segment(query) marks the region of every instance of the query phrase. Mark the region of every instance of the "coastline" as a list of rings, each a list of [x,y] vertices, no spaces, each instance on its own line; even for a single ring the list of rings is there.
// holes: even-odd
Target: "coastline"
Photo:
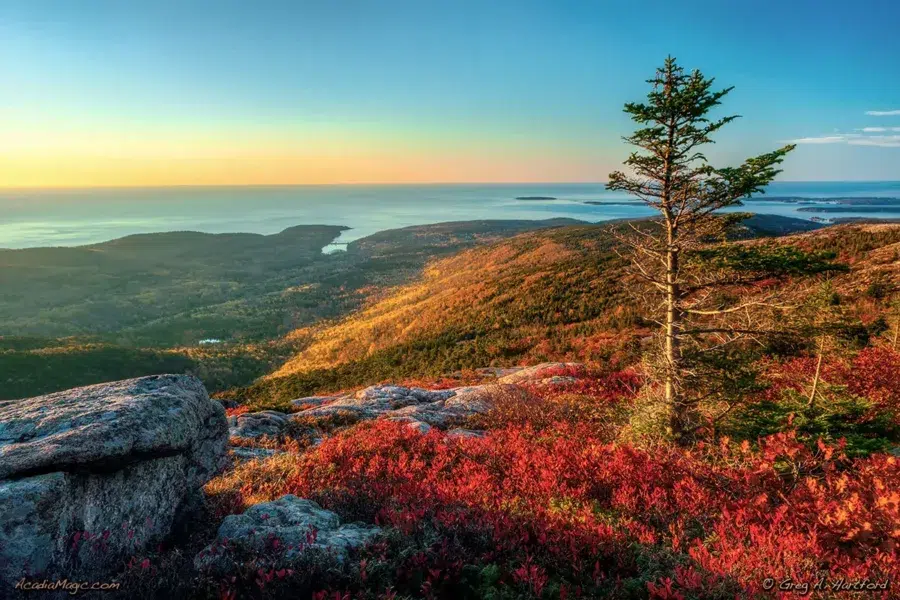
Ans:
[[[0,213],[5,215],[0,227],[0,247],[16,249],[39,247],[74,247],[94,244],[135,234],[169,231],[197,231],[205,233],[229,233],[238,231],[266,235],[278,234],[289,223],[324,223],[351,228],[340,236],[339,243],[350,242],[385,230],[453,221],[567,218],[595,222],[650,216],[653,212],[631,196],[607,191],[603,184],[546,184],[436,185],[388,186],[290,186],[223,188],[82,189],[76,190],[0,191]],[[815,213],[799,209],[825,207],[843,217],[871,217],[874,206],[883,218],[900,218],[900,182],[814,182],[771,185],[766,194],[747,199],[743,211],[815,220]],[[521,197],[552,197],[556,200],[516,200]]]

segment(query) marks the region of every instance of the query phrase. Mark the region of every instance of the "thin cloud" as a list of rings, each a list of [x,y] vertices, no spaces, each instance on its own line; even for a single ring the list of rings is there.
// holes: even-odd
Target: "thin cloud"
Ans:
[[[786,143],[797,144],[832,144],[845,143],[852,139],[863,138],[862,134],[848,133],[843,133],[841,134],[836,134],[799,138],[798,139],[786,140]]]
[[[800,138],[791,140],[787,140],[787,143],[798,144],[841,144],[865,146],[890,147],[900,147],[900,135],[864,135],[870,133],[883,133],[889,131],[895,131],[900,132],[900,128],[876,128],[864,128],[855,130],[865,132],[863,133],[839,133],[827,135]]]
[[[841,143],[847,140],[843,135],[837,135],[835,136],[806,137],[786,141],[787,143],[798,144],[826,144]]]
[[[839,129],[834,129],[831,133],[788,140],[787,143],[795,144],[826,145],[840,144],[860,146],[889,147],[900,147],[900,131],[900,127],[894,126],[868,126],[851,130],[852,132],[843,132]],[[900,110],[877,111],[873,110],[865,113],[871,116],[900,116]]]

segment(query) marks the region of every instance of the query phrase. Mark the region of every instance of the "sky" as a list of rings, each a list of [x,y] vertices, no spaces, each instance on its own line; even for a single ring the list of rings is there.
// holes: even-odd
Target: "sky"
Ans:
[[[900,180],[900,3],[893,0],[649,0],[637,1],[501,0],[293,0],[288,2],[213,0],[0,0],[0,187],[31,187],[365,183],[605,181],[630,152],[621,137],[634,129],[621,105],[644,98],[654,69],[671,53],[686,69],[698,68],[724,86],[735,86],[720,113],[743,116],[720,134],[708,156],[722,167],[793,141],[799,145],[784,164],[783,180]]]

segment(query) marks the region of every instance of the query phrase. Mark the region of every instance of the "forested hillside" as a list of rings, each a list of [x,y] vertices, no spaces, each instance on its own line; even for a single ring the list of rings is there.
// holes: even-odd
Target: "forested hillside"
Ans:
[[[166,372],[197,373],[212,391],[244,385],[276,368],[295,351],[295,342],[281,338],[295,328],[347,314],[381,291],[417,277],[426,261],[533,229],[571,224],[572,220],[473,221],[437,224],[386,231],[349,243],[346,252],[323,254],[322,249],[343,230],[336,226],[296,226],[274,235],[181,232],[135,235],[91,246],[0,251],[0,398],[16,398],[114,379]]]
[[[617,253],[617,243],[609,228],[617,225],[569,227],[525,234],[509,240],[474,249],[430,264],[420,281],[397,288],[392,294],[337,322],[298,330],[287,337],[303,349],[280,369],[245,393],[260,401],[283,400],[318,391],[328,391],[393,378],[434,377],[462,369],[556,360],[571,360],[620,364],[638,359],[642,341],[655,325],[642,317],[639,282],[624,275],[625,262]],[[860,322],[871,322],[876,317],[870,309],[876,302],[868,293],[873,281],[876,287],[897,276],[891,262],[900,241],[900,225],[848,225],[779,238],[759,237],[760,231],[752,230],[757,239],[743,243],[795,247],[811,252],[833,252],[837,260],[849,263],[851,272],[834,276],[834,286],[848,293]]]

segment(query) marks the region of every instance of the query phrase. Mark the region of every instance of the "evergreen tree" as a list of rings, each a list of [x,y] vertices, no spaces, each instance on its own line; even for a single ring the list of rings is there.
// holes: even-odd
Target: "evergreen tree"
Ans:
[[[793,145],[747,160],[739,167],[716,168],[709,164],[701,148],[713,142],[712,135],[738,117],[733,115],[711,120],[709,115],[733,88],[713,91],[714,80],[696,71],[687,74],[670,56],[649,83],[653,86],[645,103],[627,103],[624,109],[640,127],[626,141],[637,148],[625,162],[631,173],[615,172],[609,175],[608,189],[624,191],[637,197],[661,214],[652,220],[656,228],[632,227],[633,235],[629,236],[634,273],[662,294],[663,313],[660,319],[664,343],[661,377],[668,409],[670,434],[676,439],[682,440],[693,426],[691,411],[699,397],[685,394],[689,378],[697,376],[699,362],[687,356],[684,345],[687,338],[727,331],[722,327],[692,328],[687,320],[693,315],[711,317],[745,311],[750,305],[734,302],[725,307],[715,294],[716,286],[732,285],[748,279],[751,271],[758,273],[765,271],[763,264],[738,269],[740,274],[724,274],[721,269],[696,269],[686,264],[692,252],[696,257],[713,240],[723,240],[737,217],[723,218],[717,211],[742,204],[740,200],[760,191],[780,173],[778,167]],[[724,266],[722,253],[711,257]],[[739,334],[741,327],[735,327],[730,332]]]

